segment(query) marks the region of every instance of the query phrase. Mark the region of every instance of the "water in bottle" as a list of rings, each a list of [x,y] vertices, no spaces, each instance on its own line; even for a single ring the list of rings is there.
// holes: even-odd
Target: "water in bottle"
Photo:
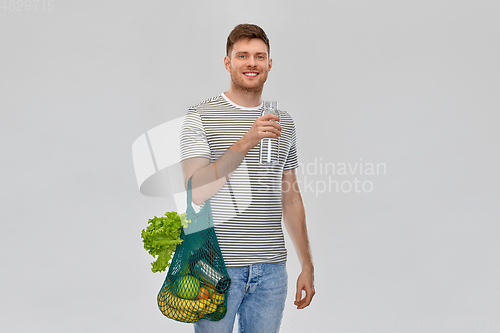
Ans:
[[[278,136],[278,138],[263,138],[260,143],[260,148],[259,163],[263,165],[270,165],[278,163],[279,155],[278,153],[280,140]],[[264,101],[263,106],[262,116],[269,113],[279,116],[279,112],[277,106],[277,101]]]

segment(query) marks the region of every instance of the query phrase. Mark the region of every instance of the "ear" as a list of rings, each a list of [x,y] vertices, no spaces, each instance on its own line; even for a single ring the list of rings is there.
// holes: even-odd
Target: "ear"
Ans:
[[[231,72],[231,58],[230,60],[229,56],[225,56],[224,59],[224,65],[227,71],[230,72]]]
[[[272,58],[270,58],[268,64],[268,71],[270,71],[272,67]]]

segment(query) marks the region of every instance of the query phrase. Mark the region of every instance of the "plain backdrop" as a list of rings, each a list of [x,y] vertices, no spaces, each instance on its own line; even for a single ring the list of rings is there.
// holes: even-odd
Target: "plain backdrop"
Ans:
[[[178,323],[164,317],[157,308],[156,295],[166,275],[150,272],[151,258],[143,248],[140,233],[148,219],[174,209],[172,198],[147,197],[138,192],[130,149],[135,139],[153,127],[185,114],[188,107],[229,89],[229,75],[223,66],[227,35],[238,23],[254,23],[263,27],[270,39],[273,64],[262,98],[276,101],[295,118],[298,134],[299,174],[316,270],[316,295],[310,307],[299,311],[293,305],[295,282],[301,268],[288,237],[290,287],[281,332],[341,333],[346,332],[498,332],[500,328],[500,272],[499,151],[500,3],[496,1],[318,1],[221,1],[120,1],[0,0],[1,221],[0,230],[0,331],[7,332],[193,332],[192,325]],[[380,165],[378,172],[365,172],[371,165]]]

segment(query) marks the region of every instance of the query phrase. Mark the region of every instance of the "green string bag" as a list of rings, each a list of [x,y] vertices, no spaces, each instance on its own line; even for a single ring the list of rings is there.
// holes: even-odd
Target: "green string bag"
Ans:
[[[165,280],[158,295],[157,300],[160,311],[167,317],[181,322],[192,323],[204,318],[216,322],[225,316],[227,309],[227,295],[231,281],[226,268],[214,229],[210,201],[206,201],[200,212],[196,213],[192,206],[191,177],[188,182],[186,219],[191,221],[186,228],[182,229],[180,237],[183,242],[177,246]]]

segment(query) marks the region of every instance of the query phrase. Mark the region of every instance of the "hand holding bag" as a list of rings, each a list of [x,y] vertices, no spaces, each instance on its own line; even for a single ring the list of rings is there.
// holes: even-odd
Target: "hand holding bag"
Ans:
[[[207,200],[201,210],[197,214],[193,209],[192,202],[191,177],[187,187],[187,203],[186,218],[191,221],[187,228],[183,228],[180,237],[183,242],[177,246],[167,275],[157,298],[159,309],[167,317],[181,322],[192,323],[204,318],[213,321],[218,321],[225,316],[227,308],[227,295],[231,281],[226,268],[214,229],[210,201]]]

